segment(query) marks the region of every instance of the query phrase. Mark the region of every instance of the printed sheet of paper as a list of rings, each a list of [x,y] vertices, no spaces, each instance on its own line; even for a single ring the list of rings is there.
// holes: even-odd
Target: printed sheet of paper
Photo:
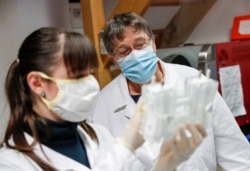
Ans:
[[[221,86],[222,96],[229,107],[234,116],[238,116],[246,114],[246,111],[244,105],[243,97],[243,93],[241,81],[241,74],[239,65],[233,65],[235,66],[224,67],[219,69],[220,80]]]
[[[250,34],[250,20],[242,20],[244,21],[240,21],[239,28],[239,33],[243,35],[248,34]]]

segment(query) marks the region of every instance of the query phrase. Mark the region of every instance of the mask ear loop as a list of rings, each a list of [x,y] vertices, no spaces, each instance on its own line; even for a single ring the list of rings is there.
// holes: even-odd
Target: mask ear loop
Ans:
[[[41,72],[38,72],[41,77],[45,79],[52,80],[50,81],[55,81],[55,79],[50,77],[47,75]]]

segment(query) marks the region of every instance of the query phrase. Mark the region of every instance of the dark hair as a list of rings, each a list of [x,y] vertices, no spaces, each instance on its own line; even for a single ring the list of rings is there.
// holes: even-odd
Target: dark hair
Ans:
[[[116,38],[118,40],[122,40],[124,39],[124,35],[123,32],[124,32],[126,28],[131,27],[135,29],[135,31],[143,31],[150,37],[148,38],[152,38],[155,36],[154,35],[146,20],[137,14],[133,12],[127,12],[129,13],[124,13],[116,15],[109,21],[108,21],[104,30],[103,37],[104,44],[106,49],[108,53],[112,55],[113,53],[112,49],[114,48]]]
[[[25,39],[20,47],[17,60],[12,63],[7,74],[5,82],[5,90],[10,109],[10,117],[4,139],[4,141],[8,147],[19,151],[25,154],[35,161],[43,170],[57,170],[41,159],[33,152],[33,146],[39,142],[38,134],[35,126],[35,119],[39,118],[37,114],[32,107],[33,105],[32,94],[26,80],[28,73],[32,71],[39,71],[51,76],[52,68],[63,59],[68,72],[79,72],[89,67],[97,67],[97,57],[96,52],[92,44],[88,38],[80,33],[70,32],[63,29],[46,27],[48,28],[41,28],[33,32]],[[24,130],[26,123],[30,127],[34,140],[33,144],[28,144],[25,138]],[[97,136],[94,131],[86,122],[79,123],[92,138],[98,142]],[[10,144],[8,140],[12,137],[14,141],[14,145]],[[63,56],[57,54],[62,47],[63,49]],[[64,36],[64,41],[60,41],[60,36]]]

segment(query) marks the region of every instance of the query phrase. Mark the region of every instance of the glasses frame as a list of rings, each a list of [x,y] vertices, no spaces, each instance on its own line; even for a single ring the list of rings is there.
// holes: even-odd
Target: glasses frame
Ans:
[[[152,39],[150,38],[145,38],[147,39],[142,40],[144,39],[141,39],[134,43],[133,47],[131,46],[121,47],[120,50],[121,48],[125,49],[120,51],[118,50],[119,48],[116,50],[113,51],[115,52],[111,55],[117,60],[121,59],[127,56],[134,50],[141,50],[145,48],[150,44]]]

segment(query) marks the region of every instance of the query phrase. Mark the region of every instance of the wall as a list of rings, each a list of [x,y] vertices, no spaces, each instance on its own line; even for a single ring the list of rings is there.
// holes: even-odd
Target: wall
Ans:
[[[186,42],[187,43],[201,44],[206,43],[213,43],[230,41],[231,27],[232,29],[234,15],[235,16],[246,15],[250,13],[250,1],[248,0],[237,0],[237,2],[234,0],[217,0],[217,1],[211,9],[198,25]]]
[[[199,44],[208,43],[225,42],[230,40],[231,26],[232,28],[233,20],[234,16],[245,15],[250,13],[250,0],[237,0],[237,2],[234,0],[218,0],[211,9],[202,20],[190,36],[185,43],[190,43]],[[151,7],[147,10],[143,16],[149,23],[152,29],[160,29],[164,28],[169,21],[170,21],[172,16],[176,13],[179,8],[178,6],[163,6],[159,7]],[[111,14],[111,10],[115,7],[115,5],[119,0],[104,0],[105,9],[106,9],[105,13],[106,19]]]
[[[1,0],[0,5],[0,76],[0,139],[6,125],[6,121],[8,117],[8,109],[6,105],[6,101],[4,95],[4,81],[7,70],[12,61],[16,59],[19,46],[25,37],[34,30],[40,27],[46,26],[65,27],[71,29],[69,14],[69,5],[67,0],[15,0],[5,1]],[[230,29],[232,25],[232,16],[246,14],[247,9],[249,13],[250,7],[245,5],[245,0],[237,0],[237,4],[234,0],[218,0],[218,1],[210,12],[204,18],[199,25],[194,31],[187,42],[198,43],[205,43],[227,41],[229,40]],[[105,17],[107,18],[110,14],[117,0],[103,0],[105,9]],[[150,23],[158,16],[150,17],[148,12],[144,15],[148,18]],[[74,29],[75,31],[82,32],[82,28],[78,29]],[[159,13],[155,13],[150,10],[149,12],[156,15],[160,15]]]

